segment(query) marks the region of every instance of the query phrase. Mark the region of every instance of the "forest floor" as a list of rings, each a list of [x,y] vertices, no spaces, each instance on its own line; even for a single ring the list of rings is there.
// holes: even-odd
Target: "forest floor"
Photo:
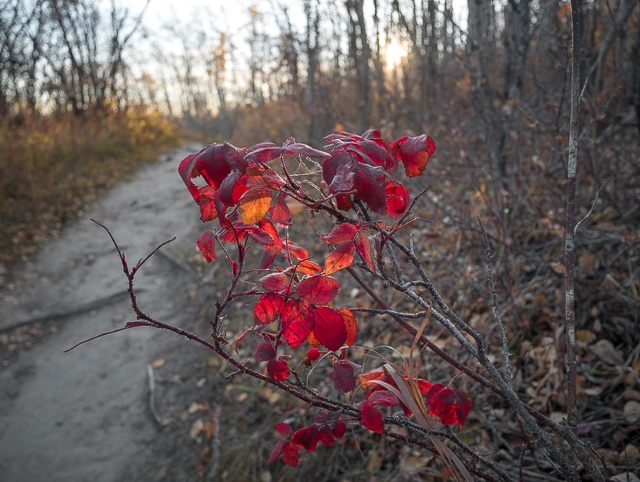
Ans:
[[[88,208],[83,219],[70,224],[58,239],[42,247],[36,257],[0,275],[0,479],[5,482],[155,480],[190,480],[187,454],[194,452],[192,439],[183,430],[178,438],[168,413],[185,414],[183,422],[190,423],[201,407],[190,407],[194,394],[206,383],[196,362],[204,358],[196,345],[182,343],[166,333],[145,329],[131,330],[101,338],[63,355],[63,350],[88,337],[123,326],[126,321],[134,321],[119,260],[107,233],[89,219],[93,218],[109,227],[131,263],[147,255],[156,245],[174,236],[179,238],[153,257],[138,278],[140,306],[159,319],[193,329],[198,273],[184,259],[194,252],[199,226],[197,210],[177,173],[179,160],[200,147],[191,145],[161,156],[160,161],[139,171],[132,181],[121,183]],[[176,397],[164,397],[167,386]]]
[[[180,160],[202,146],[193,144],[161,156],[159,162],[139,170],[132,180],[120,183],[86,210],[83,218],[67,225],[58,239],[43,246],[35,257],[0,274],[0,480],[4,482],[149,480],[156,481],[297,481],[441,480],[442,469],[433,457],[353,426],[337,445],[302,454],[299,468],[293,469],[280,462],[267,466],[266,461],[278,438],[274,424],[309,417],[307,406],[258,382],[236,374],[210,352],[171,334],[141,327],[104,337],[63,354],[66,349],[83,340],[134,321],[119,260],[107,233],[89,218],[108,226],[131,265],[174,235],[179,238],[155,254],[135,278],[139,306],[152,317],[206,337],[212,306],[226,288],[228,264],[222,259],[207,266],[195,244],[203,229],[197,209],[176,171]],[[638,280],[623,271],[635,261],[637,225],[604,210],[580,236],[590,242],[578,258],[581,291],[592,290],[578,300],[584,314],[578,332],[580,369],[581,433],[607,461],[609,473],[625,475],[640,459],[640,349],[636,319]],[[566,405],[559,377],[561,282],[557,269],[562,252],[560,221],[549,224],[539,223],[530,229],[534,253],[515,250],[511,262],[516,278],[501,295],[506,299],[515,377],[519,396],[552,418],[561,421]],[[491,324],[491,303],[485,288],[484,249],[476,232],[448,222],[478,204],[456,195],[447,180],[439,188],[448,195],[430,194],[421,215],[436,222],[417,231],[417,246],[452,305],[484,333]],[[525,442],[518,422],[500,400],[460,376],[459,385],[472,401],[472,410],[459,436],[496,461],[518,467],[519,447]],[[359,318],[359,340],[349,357],[371,369],[365,355],[368,350],[394,345],[389,357],[399,362],[410,350],[412,339],[374,315]],[[315,260],[326,256],[325,246],[317,241],[317,229],[327,232],[330,227],[300,208],[289,234],[311,248]],[[249,304],[237,300],[226,313],[227,339],[232,340],[253,322]],[[525,454],[524,480],[539,480],[537,473],[544,473],[546,480],[561,480],[533,449]],[[429,380],[450,380],[452,373],[434,355],[420,353]],[[344,306],[372,307],[357,287],[344,281],[337,299]],[[437,325],[428,324],[428,336],[455,357],[460,355],[460,346]],[[331,394],[327,363],[307,374],[322,394]],[[375,285],[390,306],[406,311],[413,309],[402,294]],[[239,358],[249,359],[256,344],[248,338],[239,345]],[[614,248],[621,265],[606,262]],[[505,262],[495,268],[500,280],[506,271]],[[492,355],[500,357],[500,343],[494,343]],[[304,346],[292,356],[304,359]]]

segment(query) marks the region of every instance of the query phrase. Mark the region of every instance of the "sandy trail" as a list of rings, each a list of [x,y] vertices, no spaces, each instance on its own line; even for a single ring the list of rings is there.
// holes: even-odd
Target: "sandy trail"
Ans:
[[[9,283],[0,289],[0,333],[8,334],[17,322],[42,318],[106,299],[105,305],[71,315],[57,317],[55,323],[40,323],[44,336],[29,348],[21,347],[17,356],[0,368],[0,480],[4,482],[163,480],[167,473],[166,464],[158,463],[154,447],[160,430],[150,412],[147,365],[162,353],[164,337],[180,349],[185,345],[156,330],[140,328],[101,338],[63,355],[63,350],[86,338],[118,327],[134,319],[127,298],[121,295],[127,286],[112,244],[105,232],[90,221],[92,217],[108,226],[133,265],[158,244],[174,236],[179,238],[170,246],[169,253],[191,253],[202,226],[198,220],[198,211],[177,173],[178,161],[201,146],[192,145],[163,156],[160,162],[143,169],[129,182],[121,183],[90,208],[83,219],[68,227],[61,238],[44,247],[32,261],[16,269]],[[155,256],[137,280],[140,305],[155,318],[181,325],[185,322],[188,289],[194,278],[164,256]]]

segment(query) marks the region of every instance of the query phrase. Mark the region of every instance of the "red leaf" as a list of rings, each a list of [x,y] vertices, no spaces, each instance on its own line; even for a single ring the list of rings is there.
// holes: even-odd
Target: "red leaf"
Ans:
[[[305,144],[300,143],[296,143],[294,139],[291,137],[283,143],[284,155],[289,156],[297,154],[312,158],[326,158],[330,157],[330,154],[314,149],[309,146]]]
[[[287,437],[291,434],[292,430],[291,426],[286,423],[280,422],[276,424],[276,428],[279,433],[285,437]]]
[[[236,170],[244,173],[248,166],[248,162],[244,158],[245,153],[243,150],[239,149],[227,142],[224,142],[223,147],[225,160],[232,170]]]
[[[240,215],[244,223],[248,225],[256,223],[265,216],[271,204],[272,198],[272,193],[270,188],[266,187],[257,187],[249,190],[243,194],[239,201],[239,205]]]
[[[277,195],[275,204],[273,208],[268,211],[270,215],[272,220],[282,225],[291,225],[292,223],[290,213],[288,206],[285,201],[286,195],[281,192]]]
[[[283,381],[288,377],[289,373],[289,369],[286,361],[281,360],[272,359],[268,361],[267,368],[267,372],[269,376],[278,381]]]
[[[216,218],[218,214],[214,199],[216,190],[208,185],[203,187],[198,190],[198,202],[200,209],[201,214],[200,219],[203,222],[207,222],[212,220]]]
[[[285,440],[279,440],[271,454],[269,458],[267,463],[270,464],[276,461],[283,454],[282,461],[294,468],[298,465],[299,457],[298,450],[294,444]]]
[[[369,403],[375,406],[395,406],[400,403],[396,395],[392,392],[388,390],[383,390],[381,391],[377,391],[371,395],[368,399]]]
[[[270,274],[258,280],[261,286],[266,290],[272,292],[279,292],[285,289],[290,283],[290,278],[286,274],[280,273],[273,273],[275,274]]]
[[[356,381],[354,373],[354,367],[349,362],[343,361],[339,361],[334,364],[334,369],[329,375],[337,391],[346,392],[352,391],[356,386]]]
[[[277,231],[275,227],[271,221],[263,217],[257,224],[259,228],[266,232],[272,237],[274,242],[277,243],[280,239],[278,235]]]
[[[315,423],[307,427],[304,427],[295,432],[292,438],[292,443],[298,446],[303,447],[309,452],[314,451],[320,441],[321,436],[317,429],[316,425]]]
[[[385,191],[387,198],[387,207],[390,216],[396,219],[400,218],[406,211],[409,205],[409,192],[399,181],[388,181],[385,187]]]
[[[217,259],[217,255],[215,251],[214,242],[214,234],[210,231],[206,231],[198,238],[197,245],[200,250],[208,263],[210,263],[213,259]]]
[[[274,245],[274,241],[271,235],[265,231],[261,230],[253,230],[248,233],[251,238],[264,246],[268,247]]]
[[[352,264],[354,255],[354,243],[350,241],[345,243],[338,245],[336,249],[325,259],[325,273],[328,275],[341,269],[349,266]]]
[[[440,422],[445,425],[458,423],[461,428],[466,419],[470,410],[470,402],[463,394],[453,387],[436,384],[431,387],[426,396],[426,403],[429,407],[429,414],[440,417]]]
[[[326,307],[319,307],[315,309],[315,323],[313,330],[314,337],[324,346],[330,350],[335,351],[340,349],[346,340],[347,333],[343,316],[337,310]]]
[[[351,311],[347,308],[341,308],[339,311],[343,317],[347,334],[346,339],[344,343],[348,346],[353,346],[356,340],[357,336],[357,323],[355,318]]]
[[[335,177],[342,166],[349,169],[355,161],[352,155],[346,151],[342,150],[334,150],[331,155],[331,157],[324,160],[322,164],[323,179],[328,186],[332,184]]]
[[[411,137],[405,136],[393,142],[391,147],[395,154],[397,159],[402,160],[405,168],[406,175],[409,177],[416,177],[423,173],[430,158],[433,154],[436,148],[435,144],[431,138],[425,134],[418,137]]]
[[[225,206],[235,206],[244,193],[249,189],[246,186],[246,177],[238,171],[233,171],[224,180],[216,192],[216,195]]]
[[[319,305],[324,305],[330,302],[337,294],[339,290],[338,282],[334,278],[324,275],[317,275],[303,279],[298,285],[296,291],[299,297],[312,304]]]
[[[309,252],[306,249],[296,246],[289,242],[287,246],[287,251],[292,255],[298,260],[305,260],[310,258]]]
[[[268,293],[268,294],[261,296],[258,301],[254,310],[254,320],[256,324],[266,325],[276,320],[278,315],[279,317],[284,309],[285,303],[284,298],[279,295]]]
[[[383,169],[379,167],[375,167],[365,164],[357,162],[351,167],[354,173],[354,185],[357,197],[369,205],[371,210],[382,215],[387,214],[387,207],[385,189],[385,183],[387,176]]]
[[[371,270],[375,273],[376,271],[369,238],[362,232],[359,232],[356,238],[355,245],[358,251]]]
[[[245,156],[245,160],[252,163],[258,162],[259,163],[266,163],[273,159],[279,157],[282,153],[283,149],[275,144],[269,143],[268,145],[252,150]]]
[[[297,467],[299,460],[299,455],[297,447],[291,442],[286,442],[284,445],[284,455],[282,459],[284,462],[293,468]]]
[[[363,401],[363,402],[359,404],[358,408],[360,411],[360,420],[362,425],[366,428],[376,433],[382,433],[385,425],[383,421],[383,415],[367,401]]]
[[[262,362],[269,361],[275,358],[276,354],[272,344],[267,342],[259,343],[256,349],[255,354],[255,358],[257,362]]]
[[[327,235],[321,234],[321,238],[324,242],[328,244],[335,245],[341,244],[354,239],[358,232],[358,230],[356,226],[350,223],[343,223],[333,228],[331,232]]]
[[[287,441],[285,440],[279,440],[273,450],[267,462],[269,465],[276,461],[284,451],[284,446]]]
[[[306,302],[302,300],[289,300],[286,304],[282,313],[282,329],[284,338],[292,348],[299,346],[307,337],[314,327],[315,319],[314,313],[310,305]]]
[[[354,174],[347,165],[341,163],[338,167],[334,177],[329,186],[330,193],[334,194],[342,192],[348,192],[352,190],[354,184],[353,177],[354,179]]]
[[[274,171],[267,171],[263,174],[263,178],[267,186],[273,189],[279,189],[286,184],[284,180]]]

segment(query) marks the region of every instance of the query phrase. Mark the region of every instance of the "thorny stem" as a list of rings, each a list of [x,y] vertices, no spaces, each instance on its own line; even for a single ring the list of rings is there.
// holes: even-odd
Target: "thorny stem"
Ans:
[[[138,306],[133,286],[134,277],[144,263],[163,246],[172,240],[162,243],[149,255],[137,263],[136,267],[130,270],[124,256],[108,228],[96,222],[107,231],[120,257],[124,273],[128,280],[131,305],[139,321],[128,323],[125,327],[102,334],[83,341],[68,349],[65,353],[87,342],[103,336],[139,326],[144,326],[171,331],[197,343],[215,352],[233,366],[237,370],[229,375],[244,374],[273,385],[279,389],[307,403],[309,407],[314,406],[332,411],[342,410],[346,414],[359,418],[359,411],[357,407],[340,401],[327,398],[302,383],[295,372],[295,383],[284,383],[262,374],[248,367],[229,354],[222,348],[221,343],[227,343],[221,337],[212,335],[214,339],[212,343],[192,333],[180,328],[154,319],[142,311]],[[385,422],[406,426],[425,434],[429,433],[449,439],[461,450],[476,462],[484,465],[497,474],[505,481],[510,481],[510,478],[490,461],[478,455],[451,432],[432,431],[410,421],[406,419],[401,420],[397,418],[385,418]],[[227,305],[235,296],[233,289],[237,283],[238,274],[232,280],[232,284],[223,302],[218,303],[212,326],[219,327],[221,313]],[[420,440],[385,431],[392,437],[437,452],[433,447]],[[465,464],[468,470],[483,479],[491,482],[495,479],[472,466]],[[241,272],[242,263],[244,255],[244,249],[238,241],[239,253],[239,265],[237,273]],[[244,294],[255,294],[253,291]],[[309,396],[305,395],[302,391],[306,392]]]

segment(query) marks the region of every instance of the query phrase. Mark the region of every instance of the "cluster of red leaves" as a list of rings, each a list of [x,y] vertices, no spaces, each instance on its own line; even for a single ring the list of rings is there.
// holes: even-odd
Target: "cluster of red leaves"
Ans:
[[[372,211],[379,214],[387,214],[397,218],[401,217],[408,207],[409,193],[400,182],[389,180],[387,173],[396,172],[399,160],[403,162],[407,176],[412,177],[421,175],[435,150],[435,144],[431,138],[424,134],[418,137],[404,136],[389,144],[382,138],[378,130],[369,130],[360,136],[348,133],[331,134],[325,138],[331,143],[327,148],[331,150],[331,156],[324,159],[322,166],[324,180],[331,194],[336,196],[337,204],[340,209],[347,211],[352,207],[353,196],[367,204]]]
[[[268,375],[277,382],[285,381],[291,372],[288,365],[291,355],[277,355],[282,337],[293,349],[306,341],[313,345],[303,363],[308,366],[320,358],[321,352],[316,346],[321,345],[332,351],[342,350],[339,358],[329,357],[334,366],[329,376],[338,392],[350,392],[356,388],[355,370],[361,367],[346,359],[347,347],[354,344],[357,334],[356,319],[348,308],[337,309],[327,306],[338,294],[340,284],[329,275],[352,264],[356,250],[372,272],[376,272],[376,255],[380,257],[381,241],[366,234],[374,226],[361,223],[341,223],[321,239],[334,248],[322,266],[312,261],[308,251],[279,236],[277,226],[290,226],[292,220],[286,200],[288,195],[315,208],[322,203],[348,212],[357,201],[366,204],[372,212],[400,219],[409,208],[409,192],[400,182],[389,178],[401,161],[408,177],[421,176],[436,146],[429,136],[403,137],[388,144],[377,130],[369,130],[360,136],[343,132],[327,136],[326,152],[314,149],[291,138],[280,147],[267,140],[248,148],[237,148],[228,143],[210,145],[198,153],[190,155],[180,163],[179,172],[190,193],[200,208],[202,222],[218,220],[219,229],[203,233],[196,243],[208,263],[217,258],[215,243],[235,243],[238,248],[238,261],[224,251],[236,277],[245,255],[247,241],[252,240],[264,247],[257,269],[271,271],[256,282],[263,289],[254,309],[254,325],[237,338],[236,345],[251,331],[259,333],[264,340],[256,346],[255,356],[256,362],[265,362]],[[292,467],[298,465],[300,447],[312,452],[318,444],[331,445],[346,432],[346,424],[340,420],[343,411],[331,412],[320,409],[312,424],[294,432],[290,425],[281,422],[275,427],[286,439],[279,441],[271,455],[269,464],[280,458]],[[397,388],[391,375],[378,370],[362,376],[366,391],[364,400],[359,405],[361,425],[375,432],[382,432],[384,427],[383,415],[376,407],[400,405],[406,416],[412,413],[384,384]],[[268,165],[269,161],[291,155],[300,155],[322,160],[322,197],[315,201],[296,187],[283,166],[286,181]],[[469,401],[454,388],[416,380],[432,415],[439,416],[443,424],[463,424],[469,411]],[[393,233],[410,223],[391,228],[379,220],[376,227]],[[278,327],[275,333],[264,332],[265,328],[276,321]],[[206,184],[201,187],[194,185],[193,179],[201,176]],[[284,267],[273,266],[278,255],[286,262]]]
[[[426,405],[429,409],[429,415],[440,417],[440,421],[443,425],[458,424],[461,428],[470,410],[470,403],[464,395],[453,387],[440,384],[432,385],[428,380],[415,379],[419,390],[424,396]],[[387,403],[376,402],[381,393],[394,395],[385,385],[398,389],[396,382],[391,375],[380,370],[359,376],[364,388],[368,388],[365,396],[365,401],[359,405],[362,425],[375,432],[381,433],[383,429],[382,414],[373,407],[377,405],[386,406],[394,406],[399,404],[404,413],[408,418],[412,415],[411,411],[400,401],[394,396],[396,403],[389,405],[389,397],[381,399]]]
[[[314,419],[314,423],[309,426],[301,428],[294,433],[290,425],[283,423],[278,423],[276,427],[279,433],[288,438],[278,442],[269,459],[268,464],[275,462],[283,454],[282,460],[292,467],[296,467],[299,459],[298,452],[298,448],[304,448],[309,452],[315,450],[319,442],[328,446],[334,444],[335,439],[341,438],[346,433],[346,424],[340,418],[342,414],[342,410],[330,413],[323,409],[318,412]]]

